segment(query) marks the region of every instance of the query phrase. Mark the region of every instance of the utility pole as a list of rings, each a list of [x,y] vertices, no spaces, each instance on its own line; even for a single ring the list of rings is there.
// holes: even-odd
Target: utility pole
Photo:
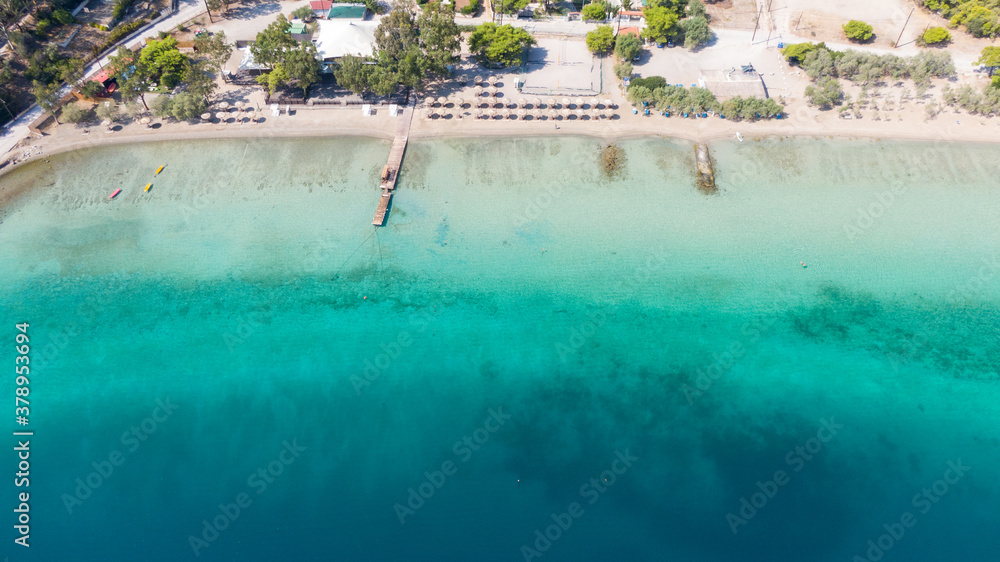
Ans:
[[[760,10],[759,8],[757,19],[756,18],[755,26],[751,41],[752,45],[758,28],[763,9],[763,5],[761,5]]]
[[[903,27],[901,30],[899,35],[893,47],[896,48],[898,45],[899,40],[900,40],[908,22],[914,10],[915,9],[911,8],[911,11],[907,17]]]

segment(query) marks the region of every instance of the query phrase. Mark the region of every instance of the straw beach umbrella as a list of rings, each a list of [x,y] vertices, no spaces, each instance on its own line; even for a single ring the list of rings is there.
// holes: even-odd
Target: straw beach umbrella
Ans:
[[[496,84],[498,80],[497,76],[491,74],[488,78],[488,82],[491,86]]]
[[[568,108],[563,108],[561,111],[563,118],[567,118],[571,115],[571,110]]]
[[[242,109],[244,105],[244,102],[240,101],[236,101],[233,105],[234,105],[234,107],[238,109]]]
[[[204,121],[210,121],[211,119],[211,113],[204,113],[199,117]],[[143,123],[143,119],[144,120],[149,118],[142,118],[141,120],[140,118],[140,123]]]
[[[474,108],[472,112],[473,116],[477,119],[481,118],[483,113],[481,109],[477,108]]]
[[[540,108],[541,106],[541,100],[538,98],[534,98],[532,101],[532,107],[536,109]]]
[[[523,108],[521,108],[517,110],[517,114],[519,118],[523,119],[527,114],[527,110]]]
[[[481,96],[483,91],[483,87],[477,85],[473,90],[476,97]]]
[[[524,108],[527,104],[527,101],[523,98],[519,98],[517,102],[518,107]]]
[[[434,102],[435,101],[433,97],[427,96],[424,101],[426,107],[430,107],[433,106]]]
[[[561,104],[563,108],[567,108],[571,104],[571,100],[568,98],[562,98]]]
[[[550,108],[548,114],[550,119],[554,119],[558,118],[559,114],[558,110],[554,108]]]
[[[576,107],[577,108],[581,108],[584,104],[585,106],[585,101],[583,98],[577,97],[579,98],[575,98],[574,103]]]
[[[594,97],[589,99],[589,103],[590,107],[596,109],[599,104],[598,98]]]
[[[615,111],[610,105],[605,108],[605,110],[606,118],[611,119],[615,116]]]
[[[231,105],[227,102],[224,101],[219,104],[219,108],[225,110],[227,110],[230,106]]]
[[[492,97],[496,96],[498,92],[498,88],[492,85],[487,88],[487,90],[488,94]]]
[[[579,108],[576,111],[577,117],[580,121],[581,120],[585,117],[586,113],[586,110],[581,107],[577,107]]]
[[[437,98],[437,103],[442,106],[447,103],[447,98],[443,96]]]
[[[605,99],[604,103],[606,107],[610,108],[614,105],[612,99],[608,98],[609,99]]]
[[[482,83],[483,79],[481,75],[476,75],[474,78],[474,84],[477,85],[478,88],[481,83]]]
[[[536,108],[532,110],[531,114],[534,120],[541,120],[542,118],[543,113],[541,109],[536,107]]]
[[[491,108],[487,110],[487,115],[489,119],[493,119],[495,118],[497,114],[497,110],[492,108]]]
[[[222,112],[218,112],[217,114],[216,112],[216,118],[218,119],[224,124],[226,123],[226,119],[227,117],[226,113]]]

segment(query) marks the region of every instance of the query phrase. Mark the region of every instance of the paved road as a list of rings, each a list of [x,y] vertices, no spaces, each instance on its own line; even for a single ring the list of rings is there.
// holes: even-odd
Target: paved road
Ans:
[[[204,10],[204,3],[200,0],[180,0],[179,10],[172,15],[162,20],[135,38],[125,43],[128,47],[140,42],[147,36],[154,35],[160,31],[167,31],[175,28],[180,24],[194,17]],[[0,136],[0,155],[7,154],[16,144],[29,135],[28,125],[40,116],[43,110],[35,104],[29,111],[16,120],[5,127]],[[108,63],[109,56],[105,56],[85,69],[85,76],[90,76],[97,73],[103,65]],[[71,88],[68,84],[60,92],[60,97],[70,92]]]

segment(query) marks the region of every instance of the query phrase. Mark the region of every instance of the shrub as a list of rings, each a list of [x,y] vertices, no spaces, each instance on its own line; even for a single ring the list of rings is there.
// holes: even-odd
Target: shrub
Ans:
[[[148,23],[146,19],[140,19],[115,28],[109,35],[102,44],[95,45],[92,51],[92,55],[96,57],[110,47],[131,33]]]
[[[472,15],[478,12],[480,5],[480,0],[472,0],[469,5],[465,6],[461,9],[461,13],[465,15]]]
[[[810,85],[805,90],[805,94],[808,99],[810,104],[823,109],[828,109],[835,105],[839,105],[842,101],[844,95],[839,82],[836,78],[827,77],[817,81],[817,85]]]
[[[167,72],[162,74],[160,78],[160,83],[165,89],[170,90],[177,86],[180,81],[179,75],[171,72]]]
[[[933,27],[926,30],[920,37],[919,42],[924,45],[932,45],[950,42],[952,38],[949,32],[944,27]]]
[[[827,49],[824,43],[815,44],[808,42],[796,43],[787,45],[783,47],[781,52],[788,62],[793,63],[801,63],[807,54],[812,51],[818,49]]]
[[[305,5],[291,12],[292,17],[304,20],[313,18],[315,14],[311,7],[307,5]]]
[[[104,95],[105,91],[105,87],[100,83],[92,80],[86,82],[81,88],[81,94],[89,98],[96,98]]]
[[[62,120],[68,123],[82,123],[91,119],[93,114],[91,109],[83,109],[78,104],[72,103],[64,107],[61,113]]]
[[[852,20],[843,25],[843,29],[848,39],[857,42],[865,42],[869,40],[873,37],[873,27],[864,22],[856,20]]]
[[[607,17],[607,12],[606,5],[602,3],[594,2],[583,7],[581,14],[584,21],[604,21]]]
[[[600,25],[594,30],[587,33],[586,38],[586,44],[591,53],[598,54],[603,54],[609,52],[614,47],[615,39],[613,30],[610,25]]]
[[[615,55],[624,61],[631,61],[638,55],[641,50],[641,42],[640,38],[632,34],[619,34],[616,40],[615,49]]]
[[[616,63],[613,69],[615,74],[618,79],[623,79],[627,77],[630,77],[633,71],[633,67],[631,63],[626,62],[624,63]]]
[[[52,13],[54,18],[61,24],[65,25],[74,23],[75,19],[70,12],[64,9],[59,9]]]
[[[41,19],[36,23],[35,32],[36,35],[41,38],[45,38],[48,32],[52,26],[52,21],[48,19]]]
[[[649,76],[651,77],[639,78],[633,78],[630,83],[630,87],[645,87],[652,91],[666,86],[667,84],[665,78],[658,76]]]
[[[711,40],[713,35],[707,20],[704,16],[694,16],[681,21],[681,26],[685,33],[684,47],[690,49],[695,49]]]

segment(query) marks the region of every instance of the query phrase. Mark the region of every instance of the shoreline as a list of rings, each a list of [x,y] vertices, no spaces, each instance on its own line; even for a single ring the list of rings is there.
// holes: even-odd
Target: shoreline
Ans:
[[[711,143],[734,138],[738,130],[749,143],[777,139],[810,139],[831,138],[847,140],[1000,144],[1000,133],[997,122],[965,125],[951,124],[940,127],[941,121],[932,121],[917,129],[904,122],[879,123],[837,119],[829,124],[815,118],[809,127],[790,119],[752,122],[736,122],[717,119],[687,119],[632,115],[628,107],[628,113],[613,120],[511,121],[484,121],[470,118],[425,120],[415,115],[409,138],[420,141],[437,139],[547,137],[570,136],[595,138],[609,142],[644,139],[661,139],[697,143]],[[134,124],[123,125],[121,130],[113,133],[99,132],[95,126],[84,140],[73,134],[82,130],[68,124],[20,149],[27,156],[0,169],[0,178],[26,165],[51,156],[75,151],[123,144],[197,140],[364,137],[392,141],[396,119],[384,116],[372,118],[367,122],[342,124],[318,123],[317,117],[348,117],[342,121],[361,121],[344,114],[348,110],[316,110],[298,109],[295,116],[279,118],[278,123],[247,125],[192,124],[187,122],[163,124],[161,131]],[[15,148],[8,159],[17,159]],[[307,115],[322,111],[325,115]]]

